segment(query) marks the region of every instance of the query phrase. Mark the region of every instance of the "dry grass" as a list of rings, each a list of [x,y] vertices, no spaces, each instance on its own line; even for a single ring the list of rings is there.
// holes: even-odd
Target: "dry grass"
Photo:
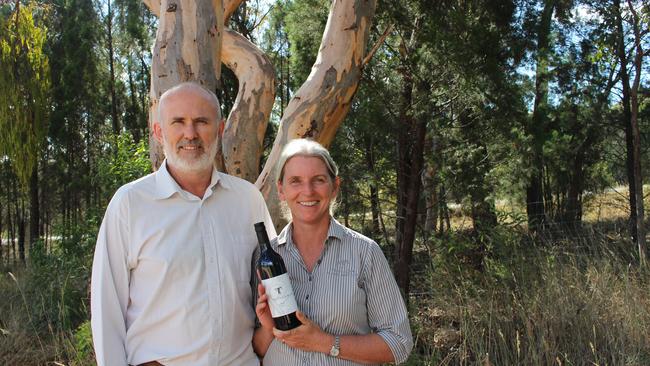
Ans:
[[[47,308],[53,303],[48,294],[39,292],[30,286],[28,279],[30,275],[29,270],[24,270],[14,274],[3,270],[0,279],[0,292],[2,296],[0,303],[0,365],[7,365],[28,366],[35,365],[67,365],[71,366],[92,365],[94,361],[87,349],[82,350],[78,348],[85,346],[86,339],[75,334],[74,330],[67,330],[62,328],[58,320],[52,318],[51,314],[61,313],[61,310]],[[61,307],[67,302],[61,298],[54,306]]]
[[[423,272],[415,282],[423,284],[417,290],[421,296],[411,297],[411,315],[417,341],[416,354],[411,357],[410,365],[626,365],[635,366],[650,365],[650,272],[629,265],[626,258],[617,257],[609,247],[617,243],[596,242],[592,245],[603,247],[589,252],[573,251],[565,246],[537,248],[513,245],[508,252],[508,257],[486,258],[481,269],[470,268],[447,256],[439,255],[431,262],[430,270]]]

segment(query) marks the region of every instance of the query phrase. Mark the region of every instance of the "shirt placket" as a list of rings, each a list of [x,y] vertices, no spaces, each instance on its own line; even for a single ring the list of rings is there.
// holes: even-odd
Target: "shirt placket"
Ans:
[[[307,281],[308,285],[306,287],[304,303],[306,308],[302,310],[307,316],[309,318],[313,320],[316,313],[318,304],[314,302],[313,295],[315,291],[315,278],[327,251],[327,244],[328,240],[326,240],[324,248],[320,258],[317,261],[310,274],[300,254],[295,246],[292,247],[292,254],[299,264],[303,272],[307,277]],[[302,351],[302,366],[310,366],[314,364],[314,358],[317,354],[313,352],[306,352]]]
[[[206,205],[208,196],[201,201],[199,217],[199,221],[201,233],[203,250],[206,267],[206,279],[208,291],[210,332],[211,330],[208,364],[213,365],[219,364],[219,355],[220,345],[223,338],[221,320],[225,316],[222,313],[223,308],[221,302],[222,299],[220,282],[216,280],[219,276],[220,266],[216,243],[212,227],[211,227],[208,213],[206,211]]]

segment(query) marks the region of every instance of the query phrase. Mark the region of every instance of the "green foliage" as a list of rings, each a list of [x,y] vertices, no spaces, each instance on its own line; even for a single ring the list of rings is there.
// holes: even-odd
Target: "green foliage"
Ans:
[[[312,66],[315,62],[318,51],[327,19],[329,6],[331,2],[327,0],[291,0],[288,4],[286,22],[286,31],[288,35],[290,46],[291,59],[290,59],[293,76],[291,85],[293,90],[297,90],[304,82],[309,74]]]
[[[35,307],[31,310],[43,329],[52,328],[58,331],[74,329],[77,325],[88,317],[87,300],[90,270],[92,263],[92,256],[101,213],[97,212],[87,214],[87,220],[81,224],[73,227],[66,233],[68,236],[52,242],[47,247],[43,241],[36,242],[30,252],[30,269],[27,285],[34,293],[35,300],[29,302]]]
[[[92,360],[94,357],[93,345],[92,340],[92,332],[90,323],[89,319],[80,325],[79,326],[74,333],[74,337],[76,353],[76,360],[81,366],[83,361]]]
[[[118,136],[108,135],[105,141],[110,143],[111,148],[105,150],[97,162],[97,175],[91,180],[92,184],[102,188],[102,192],[106,194],[112,194],[121,186],[129,182],[139,178],[151,172],[151,163],[149,160],[149,155],[147,143],[144,139],[139,142],[135,142],[132,135],[126,131]]]
[[[24,187],[37,164],[46,130],[50,98],[50,72],[48,58],[45,52],[46,28],[35,19],[35,14],[41,10],[36,3],[29,2],[25,5],[18,4],[12,13],[0,19],[0,153],[10,159],[20,181]]]

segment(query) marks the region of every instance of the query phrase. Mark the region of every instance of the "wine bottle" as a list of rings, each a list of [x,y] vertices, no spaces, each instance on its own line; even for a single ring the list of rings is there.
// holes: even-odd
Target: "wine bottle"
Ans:
[[[289,330],[297,327],[301,324],[296,315],[297,305],[285,264],[281,256],[272,249],[265,226],[263,222],[259,222],[254,225],[260,247],[260,256],[257,265],[259,274],[266,292],[270,309],[276,328],[280,330]]]

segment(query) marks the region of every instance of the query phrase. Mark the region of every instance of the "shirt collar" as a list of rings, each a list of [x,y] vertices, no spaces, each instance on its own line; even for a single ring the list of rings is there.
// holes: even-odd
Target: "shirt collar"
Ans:
[[[346,233],[346,228],[341,224],[337,220],[330,216],[330,222],[328,231],[327,235],[327,239],[334,238],[342,240]],[[291,221],[280,233],[277,238],[277,246],[284,245],[291,240],[292,231],[293,227]]]
[[[165,159],[155,174],[155,189],[154,196],[158,199],[165,199],[170,197],[175,193],[183,194],[184,191],[170,174],[167,168],[167,161]],[[222,174],[215,168],[213,168],[210,185],[207,188],[214,190],[217,184],[228,189],[230,186],[226,179],[223,179]]]

